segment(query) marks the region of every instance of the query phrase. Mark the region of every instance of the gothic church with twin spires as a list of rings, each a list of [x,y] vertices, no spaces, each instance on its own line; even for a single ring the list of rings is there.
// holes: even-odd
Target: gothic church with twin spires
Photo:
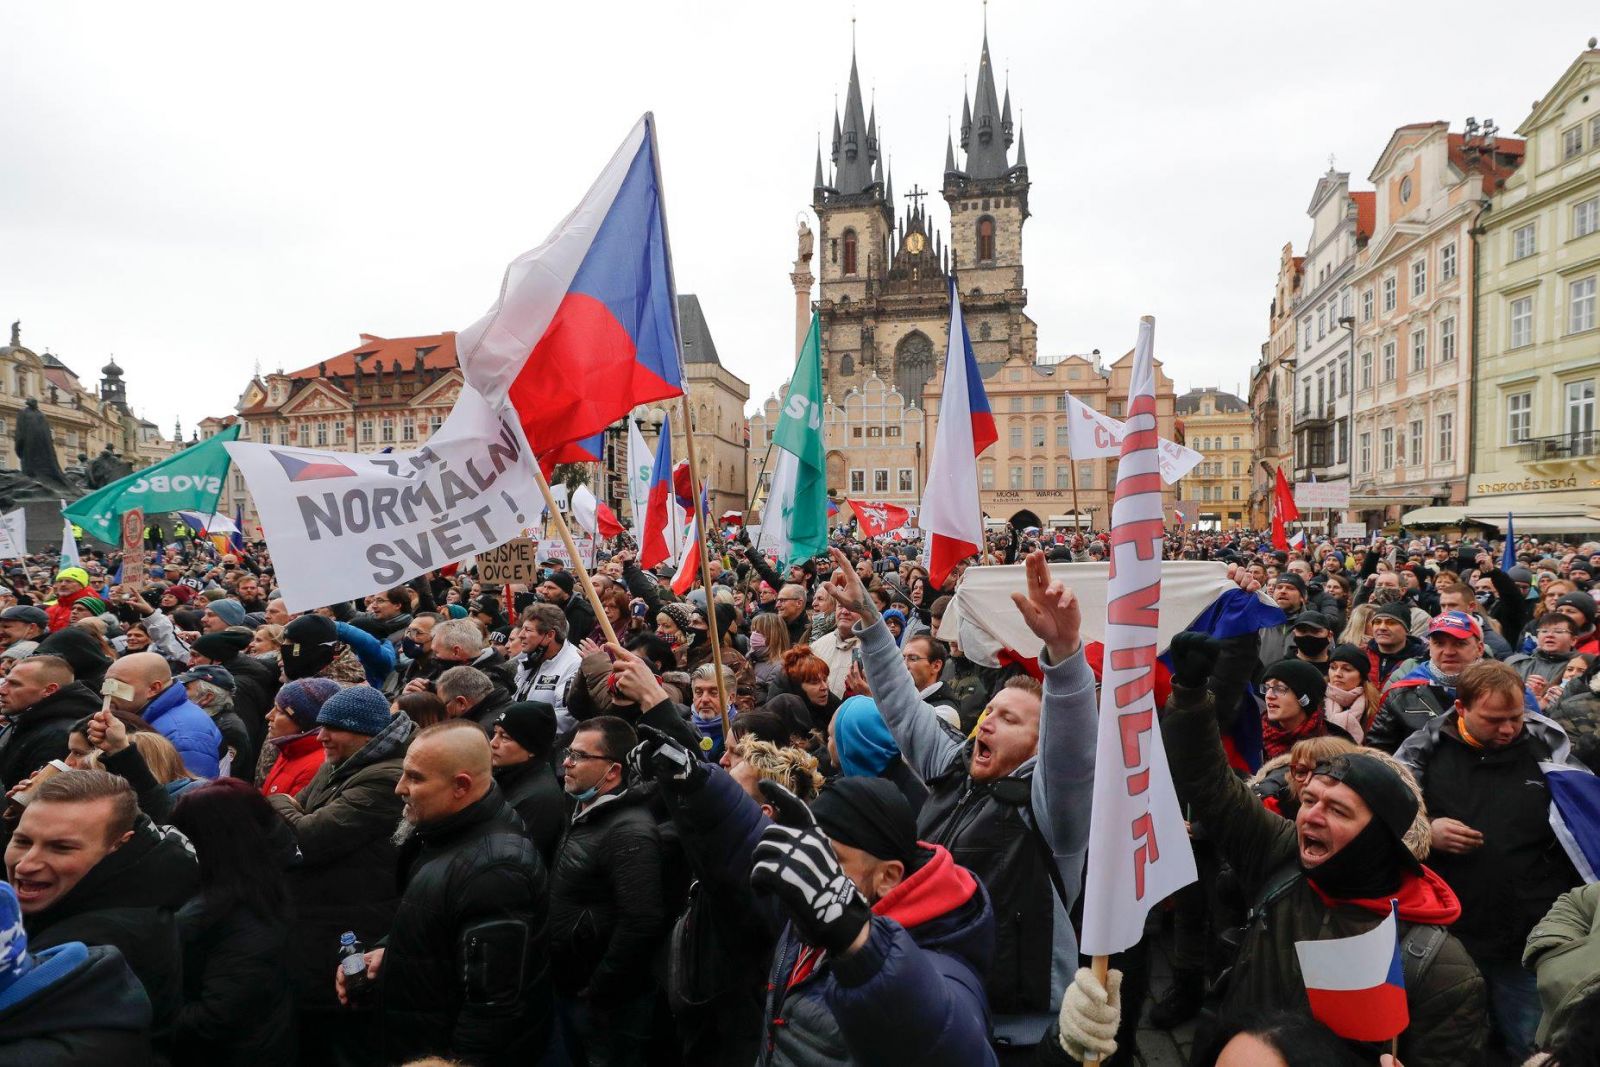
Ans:
[[[923,407],[923,386],[940,370],[947,342],[949,276],[954,271],[975,356],[985,377],[1011,356],[1036,357],[1036,326],[1026,313],[1021,234],[1028,215],[1029,178],[1022,132],[1014,127],[1008,86],[1002,100],[997,90],[985,29],[974,96],[963,95],[959,164],[955,140],[947,137],[942,193],[950,212],[948,239],[934,225],[924,191],[914,186],[898,206],[879,137],[875,108],[865,109],[854,49],[843,113],[834,117],[828,168],[819,145],[813,182],[813,206],[820,223],[816,260],[825,394],[838,398],[876,377],[894,385],[909,406]]]

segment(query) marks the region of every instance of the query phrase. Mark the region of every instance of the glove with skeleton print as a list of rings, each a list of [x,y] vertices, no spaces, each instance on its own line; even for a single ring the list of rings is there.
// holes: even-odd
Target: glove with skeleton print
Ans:
[[[754,890],[776,896],[805,943],[836,954],[850,947],[871,917],[870,907],[842,868],[828,838],[822,833],[804,802],[775,782],[764,780],[758,786],[772,806],[777,823],[767,827],[755,849],[751,882]]]

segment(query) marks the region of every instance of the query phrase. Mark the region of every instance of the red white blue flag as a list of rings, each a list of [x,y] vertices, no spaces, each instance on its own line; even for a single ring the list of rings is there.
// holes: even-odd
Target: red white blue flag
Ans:
[[[457,343],[462,374],[492,405],[507,398],[518,414],[525,436],[542,465],[592,460],[600,454],[600,434],[635,406],[682,395],[683,383],[678,324],[652,114],[647,114],[634,127],[578,206],[541,245],[517,258],[507,267],[500,295],[486,315],[460,333]]]
[[[677,507],[673,490],[673,471],[670,416],[663,420],[648,489],[646,508],[641,534],[639,566],[647,570],[673,557],[676,547],[674,532],[673,513]]]
[[[977,456],[998,440],[996,425],[964,322],[955,275],[952,271],[950,282],[950,315],[947,350],[935,441],[918,521],[926,535],[925,556],[933,586],[940,588],[960,560],[978,554],[984,538],[978,492]]]
[[[1349,938],[1295,942],[1295,948],[1313,1016],[1340,1036],[1354,1041],[1381,1042],[1394,1038],[1407,1028],[1409,1021],[1395,909],[1392,901],[1390,914],[1374,928]]]

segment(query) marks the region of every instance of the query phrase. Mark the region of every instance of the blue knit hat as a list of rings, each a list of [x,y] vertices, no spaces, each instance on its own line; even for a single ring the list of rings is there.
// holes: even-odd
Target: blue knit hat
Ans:
[[[317,723],[318,715],[324,703],[340,689],[339,685],[331,679],[320,677],[294,679],[280,687],[275,698],[277,706],[287,711],[302,731],[312,729]]]
[[[223,598],[208,604],[209,609],[225,622],[229,626],[243,626],[246,612],[242,604],[236,600]]]
[[[832,728],[835,745],[844,775],[851,777],[878,777],[900,752],[873,699],[865,696],[854,696],[844,701],[835,713]]]
[[[316,717],[316,724],[367,736],[375,736],[392,722],[389,700],[378,690],[366,685],[359,685],[342,689],[325,700]]]
[[[27,952],[27,936],[24,928],[19,904],[13,888],[7,883],[0,882],[0,993],[33,969],[33,960]]]

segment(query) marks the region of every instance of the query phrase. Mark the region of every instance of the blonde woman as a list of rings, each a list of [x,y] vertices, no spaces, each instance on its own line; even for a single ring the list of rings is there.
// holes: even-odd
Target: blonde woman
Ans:
[[[1377,607],[1369,603],[1364,603],[1352,608],[1346,627],[1340,637],[1340,642],[1344,644],[1352,644],[1365,647],[1369,638],[1368,625]]]

